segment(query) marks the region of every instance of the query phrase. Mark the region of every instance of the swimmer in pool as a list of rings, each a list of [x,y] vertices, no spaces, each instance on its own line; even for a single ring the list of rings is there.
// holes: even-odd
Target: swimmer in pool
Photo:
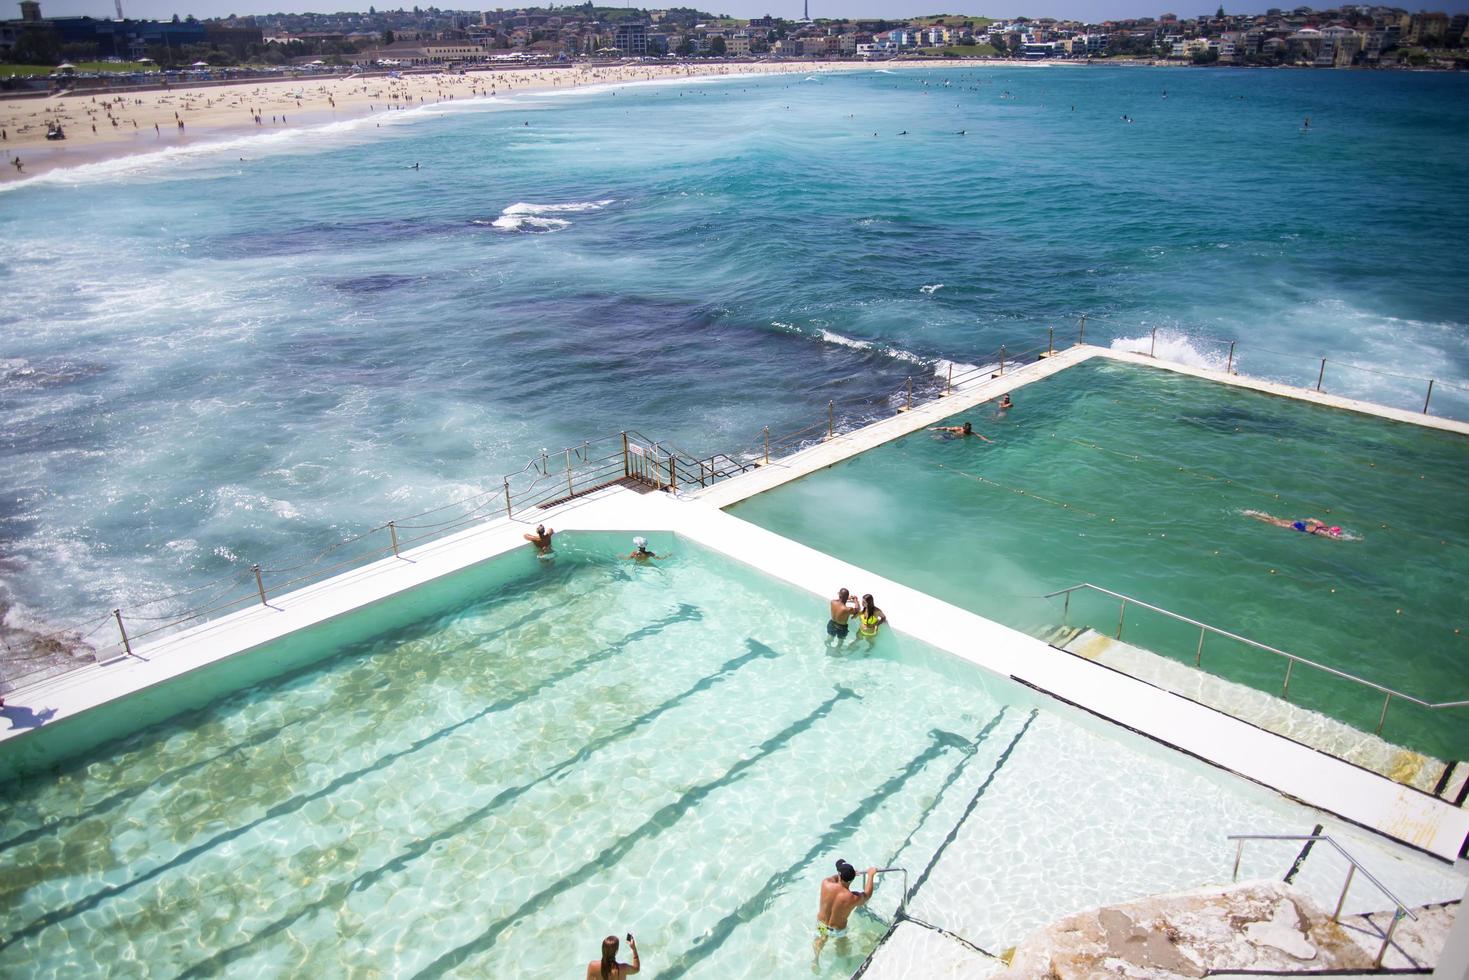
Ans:
[[[962,425],[931,427],[929,431],[939,432],[948,436],[962,438],[974,436],[986,442],[992,442],[988,438],[977,432],[973,431],[971,422],[965,421]]]
[[[524,539],[535,546],[538,555],[544,557],[552,555],[552,541],[555,531],[542,525],[538,525],[534,534],[527,533],[523,535]]]
[[[837,873],[825,879],[821,882],[816,932],[813,944],[813,971],[818,970],[820,953],[829,939],[837,940],[837,955],[846,955],[846,938],[848,921],[852,912],[871,898],[875,883],[876,867],[869,868],[865,873],[865,888],[861,892],[848,889],[856,874],[854,867],[843,859],[838,859],[836,863]]]
[[[639,563],[645,563],[651,560],[661,560],[661,556],[649,550],[646,537],[637,536],[633,540],[634,550],[624,557]]]
[[[998,403],[997,408],[998,411],[1003,412],[1013,408],[1013,402],[1010,395],[1007,393],[1002,395]]]
[[[1317,518],[1309,518],[1293,521],[1256,511],[1245,511],[1246,516],[1280,527],[1295,530],[1299,532],[1333,538],[1341,538],[1343,533],[1342,527],[1329,525]]]

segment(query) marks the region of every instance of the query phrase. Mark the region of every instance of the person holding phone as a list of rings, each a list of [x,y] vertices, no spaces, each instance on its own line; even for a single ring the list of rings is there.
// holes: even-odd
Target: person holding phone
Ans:
[[[618,980],[641,972],[637,946],[633,934],[629,932],[626,936],[631,952],[631,964],[616,961],[620,945],[618,938],[614,934],[603,939],[601,959],[592,961],[587,965],[586,980]]]

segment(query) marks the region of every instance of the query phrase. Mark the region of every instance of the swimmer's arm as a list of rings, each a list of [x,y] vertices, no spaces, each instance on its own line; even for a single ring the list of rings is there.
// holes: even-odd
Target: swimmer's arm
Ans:
[[[526,532],[523,536],[525,541],[535,544],[541,544],[540,539],[536,536]]]
[[[871,898],[875,885],[876,867],[870,867],[866,872],[866,885],[860,901],[864,903]]]
[[[992,441],[978,432],[971,433],[976,436],[986,443],[992,443]]]

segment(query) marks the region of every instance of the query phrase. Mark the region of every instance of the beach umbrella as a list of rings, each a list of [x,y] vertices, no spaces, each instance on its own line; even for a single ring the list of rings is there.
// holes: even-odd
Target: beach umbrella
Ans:
[[[70,71],[75,70],[75,65],[68,62],[64,62],[57,66],[57,71]]]
[[[205,68],[210,67],[208,63],[204,61],[197,61],[194,63],[192,63],[191,67],[200,68]]]

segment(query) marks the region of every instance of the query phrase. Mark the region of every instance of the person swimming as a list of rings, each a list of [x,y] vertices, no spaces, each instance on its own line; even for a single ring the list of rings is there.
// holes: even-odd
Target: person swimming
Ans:
[[[997,405],[997,410],[1001,412],[1006,411],[1013,408],[1013,402],[1009,393],[1006,393],[1001,396]]]
[[[937,432],[951,438],[955,437],[962,438],[973,436],[977,437],[985,442],[992,442],[988,438],[973,430],[971,422],[965,421],[960,425],[931,427],[929,431]]]
[[[1328,525],[1323,521],[1313,517],[1302,520],[1289,520],[1257,511],[1244,511],[1245,515],[1266,523],[1304,533],[1340,539],[1343,535],[1343,530],[1340,526]]]
[[[624,557],[639,563],[645,563],[651,560],[661,560],[661,556],[649,549],[647,539],[641,535],[633,538],[633,546],[634,550]]]

